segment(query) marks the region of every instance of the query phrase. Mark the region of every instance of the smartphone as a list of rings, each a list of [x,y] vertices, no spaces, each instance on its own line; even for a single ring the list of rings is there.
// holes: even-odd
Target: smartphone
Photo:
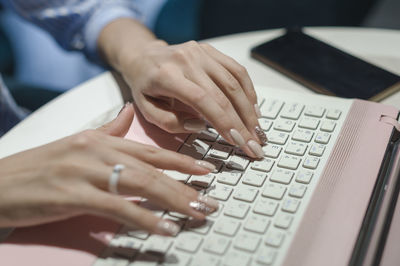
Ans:
[[[285,34],[277,38],[264,43],[251,49],[251,56],[260,61],[309,88],[317,92],[324,94],[347,98],[358,98],[367,100],[378,101],[394,93],[400,89],[400,76],[394,74],[338,49],[306,34],[300,29],[288,29]]]

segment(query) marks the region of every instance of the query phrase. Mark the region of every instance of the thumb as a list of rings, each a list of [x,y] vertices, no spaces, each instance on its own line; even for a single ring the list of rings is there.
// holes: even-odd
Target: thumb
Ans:
[[[115,119],[108,123],[98,128],[97,130],[101,131],[109,135],[113,136],[117,136],[121,137],[125,135],[128,131],[132,123],[134,116],[134,109],[132,103],[128,102],[127,102],[121,110],[120,112]]]

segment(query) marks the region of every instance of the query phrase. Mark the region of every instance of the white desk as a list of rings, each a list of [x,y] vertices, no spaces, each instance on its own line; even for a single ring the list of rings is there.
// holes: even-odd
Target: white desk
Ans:
[[[115,116],[118,112],[123,103],[119,87],[110,73],[105,73],[71,90],[38,110],[0,139],[0,158],[16,152],[47,143],[89,127],[94,127]],[[400,31],[356,28],[311,28],[306,32],[366,60],[400,75]],[[268,30],[234,35],[207,40],[209,43],[224,53],[232,57],[246,67],[255,85],[269,86],[298,91],[303,91],[307,93],[313,93],[307,89],[249,57],[250,47],[282,34],[283,30]],[[382,101],[400,108],[400,92]]]

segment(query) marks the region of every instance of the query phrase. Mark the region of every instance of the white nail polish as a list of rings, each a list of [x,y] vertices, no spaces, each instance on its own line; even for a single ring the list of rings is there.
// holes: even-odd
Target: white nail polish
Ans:
[[[249,147],[254,154],[259,158],[263,158],[264,157],[264,153],[261,146],[255,141],[253,140],[251,140],[247,142],[248,147]]]
[[[157,223],[157,228],[161,233],[162,234],[166,234],[172,236],[173,236],[177,235],[180,229],[178,225],[177,225],[171,221],[165,220],[160,220],[158,224]]]
[[[202,195],[199,195],[198,198],[199,201],[203,202],[216,210],[219,208],[219,202],[216,200],[210,197]]]
[[[246,144],[245,143],[245,142],[243,138],[239,132],[235,129],[230,129],[230,134],[234,142],[240,147]]]
[[[196,165],[201,166],[199,167],[205,168],[211,172],[215,170],[216,169],[215,165],[209,162],[201,160],[196,160]]]
[[[257,118],[261,118],[262,117],[260,109],[258,105],[259,104],[254,104],[254,108],[257,116]]]
[[[189,120],[185,120],[184,125],[184,129],[191,132],[200,132],[206,129],[206,124],[204,120],[196,119],[187,119]]]

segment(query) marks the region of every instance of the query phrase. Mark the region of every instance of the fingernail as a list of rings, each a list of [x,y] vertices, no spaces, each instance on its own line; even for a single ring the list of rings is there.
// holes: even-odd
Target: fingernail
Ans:
[[[219,202],[216,200],[210,197],[202,195],[199,195],[198,198],[198,200],[205,203],[216,210],[219,208]]]
[[[235,129],[230,129],[230,134],[233,140],[239,147],[245,145],[245,142],[243,138],[239,132]]]
[[[197,201],[193,201],[189,203],[189,206],[195,210],[201,212],[205,214],[209,214],[215,211],[215,209],[208,206],[205,203]]]
[[[264,153],[261,147],[256,141],[252,140],[248,141],[247,144],[248,146],[254,154],[259,158],[263,158],[264,157]]]
[[[257,117],[260,118],[262,117],[260,109],[258,105],[259,104],[254,104],[254,107]]]
[[[160,232],[162,234],[166,234],[172,236],[173,236],[177,235],[180,229],[178,225],[177,225],[171,221],[165,220],[160,220],[158,224],[157,223],[157,228]]]
[[[215,170],[216,169],[215,165],[209,162],[201,160],[196,160],[196,165],[201,166],[199,167],[205,168],[211,172]]]
[[[119,112],[118,115],[128,106],[132,103],[128,101],[129,102],[126,102]]]
[[[261,126],[256,126],[255,128],[255,132],[258,138],[261,142],[262,144],[266,144],[268,139],[267,138],[266,134],[265,133],[260,127]]]
[[[184,122],[184,129],[191,132],[200,132],[206,129],[206,124],[204,120],[196,119],[189,119]]]

